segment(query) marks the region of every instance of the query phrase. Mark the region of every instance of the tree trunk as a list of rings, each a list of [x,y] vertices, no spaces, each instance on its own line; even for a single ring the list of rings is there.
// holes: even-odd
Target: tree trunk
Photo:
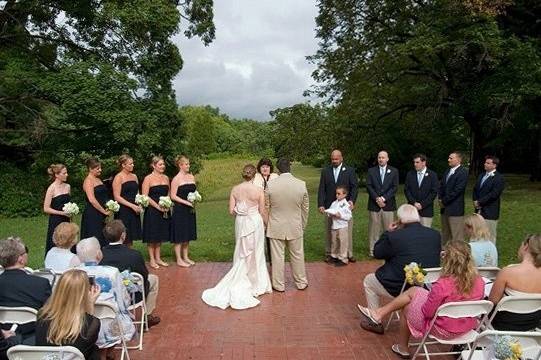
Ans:
[[[483,150],[486,144],[486,140],[483,134],[481,127],[481,121],[480,117],[476,114],[469,113],[471,114],[465,114],[465,121],[469,124],[470,128],[470,160],[469,173],[475,177],[479,175],[483,162],[483,157],[484,155]]]

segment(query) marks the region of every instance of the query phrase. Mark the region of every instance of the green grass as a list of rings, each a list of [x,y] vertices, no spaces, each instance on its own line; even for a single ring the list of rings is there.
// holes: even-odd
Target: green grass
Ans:
[[[249,162],[256,163],[255,159],[233,157],[227,159],[205,160],[202,173],[197,176],[198,186],[205,200],[197,206],[198,240],[191,244],[191,256],[197,261],[231,261],[234,247],[234,222],[227,212],[229,191],[233,185],[241,181],[240,173],[243,165]],[[539,208],[541,196],[541,184],[528,182],[525,176],[506,175],[507,188],[504,193],[501,218],[498,228],[498,248],[501,266],[515,261],[517,247],[527,233],[541,232],[541,227],[538,221],[540,213]],[[306,182],[310,196],[310,214],[305,236],[305,255],[307,261],[321,261],[324,253],[323,218],[317,211],[317,190],[320,170],[309,166],[294,164],[292,173]],[[30,259],[29,266],[36,268],[42,266],[47,225],[47,216],[29,218],[0,219],[0,239],[13,234],[21,236],[30,249]],[[368,251],[367,244],[367,227],[366,192],[361,187],[354,216],[354,253],[360,259],[366,259]],[[162,249],[165,258],[172,261],[172,248],[170,244],[163,244]],[[146,255],[144,244],[137,242],[134,246]],[[405,202],[401,186],[398,193],[398,203]],[[439,215],[436,215],[432,226],[439,229]],[[473,212],[470,200],[466,212]],[[472,183],[466,196],[469,201]],[[80,224],[80,217],[75,221]]]

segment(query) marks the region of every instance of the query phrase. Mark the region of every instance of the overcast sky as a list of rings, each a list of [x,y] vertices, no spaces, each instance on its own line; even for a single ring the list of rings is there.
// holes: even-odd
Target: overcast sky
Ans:
[[[317,41],[315,37],[315,18],[317,11],[315,0],[214,0],[214,21],[216,28],[216,39],[206,48],[198,38],[188,39],[180,35],[175,38],[175,43],[179,46],[185,65],[173,82],[176,91],[177,101],[180,105],[212,105],[232,117],[265,120],[271,119],[268,112],[279,107],[284,107],[308,100],[301,95],[312,84],[311,73],[314,67],[305,60],[306,56],[314,54],[317,49]]]

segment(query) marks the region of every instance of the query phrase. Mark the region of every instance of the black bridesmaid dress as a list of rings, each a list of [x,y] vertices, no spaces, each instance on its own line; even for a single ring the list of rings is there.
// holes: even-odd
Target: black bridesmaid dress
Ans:
[[[104,239],[103,230],[106,216],[97,210],[89,201],[87,196],[81,223],[81,239],[92,237],[96,237],[99,241],[102,247],[107,245],[107,241]],[[105,205],[108,200],[110,200],[109,196],[109,192],[107,188],[104,184],[100,184],[94,187],[94,195],[99,204],[105,209]]]
[[[126,228],[126,235],[125,244],[132,244],[134,240],[141,240],[141,227],[140,216],[127,206],[120,204],[120,209],[115,215],[115,219],[121,220]],[[139,187],[137,182],[133,180],[122,183],[121,188],[121,197],[135,205],[135,198],[138,192]]]
[[[196,219],[195,208],[175,202],[172,219],[171,234],[171,243],[182,243],[192,241],[197,239],[196,224]],[[190,192],[196,192],[196,184],[185,184],[178,187],[177,192],[177,196],[185,200]]]
[[[55,229],[60,223],[65,222],[69,222],[70,218],[62,215],[50,214],[48,224],[47,238],[45,252],[46,253],[53,247],[55,246],[53,242],[53,234]],[[51,208],[55,210],[62,211],[63,206],[70,201],[70,194],[66,193],[66,194],[57,195],[51,199]]]
[[[170,234],[170,216],[164,218],[164,213],[154,208],[153,206],[149,205],[145,210],[143,225],[143,243],[159,243],[168,241]],[[169,189],[169,185],[156,185],[149,188],[149,192],[148,196],[158,204],[160,196],[168,196]]]

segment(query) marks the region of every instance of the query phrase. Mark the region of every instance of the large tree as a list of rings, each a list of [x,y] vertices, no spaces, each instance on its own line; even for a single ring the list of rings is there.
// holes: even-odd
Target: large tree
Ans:
[[[181,128],[171,81],[182,67],[182,60],[178,49],[170,40],[179,30],[179,23],[186,22],[184,34],[189,37],[199,36],[206,45],[214,39],[212,0],[173,1],[169,0],[86,0],[8,0],[0,2],[0,149],[5,159],[31,159],[39,156],[59,160],[63,152],[74,154],[85,151],[106,157],[125,150],[147,156],[150,152],[166,151],[173,142],[169,139]]]
[[[486,151],[494,151],[494,140],[516,122],[525,104],[541,94],[541,54],[537,45],[538,39],[528,36],[518,36],[500,25],[499,21],[513,5],[510,1],[456,0],[320,0],[317,21],[317,36],[321,39],[319,51],[310,58],[317,66],[314,76],[321,84],[315,92],[336,104],[337,111],[348,124],[346,128],[363,150],[385,147],[398,152],[404,149],[447,152],[457,147],[470,152],[473,170],[477,170],[482,156]],[[368,160],[371,154],[363,152],[358,161]]]

